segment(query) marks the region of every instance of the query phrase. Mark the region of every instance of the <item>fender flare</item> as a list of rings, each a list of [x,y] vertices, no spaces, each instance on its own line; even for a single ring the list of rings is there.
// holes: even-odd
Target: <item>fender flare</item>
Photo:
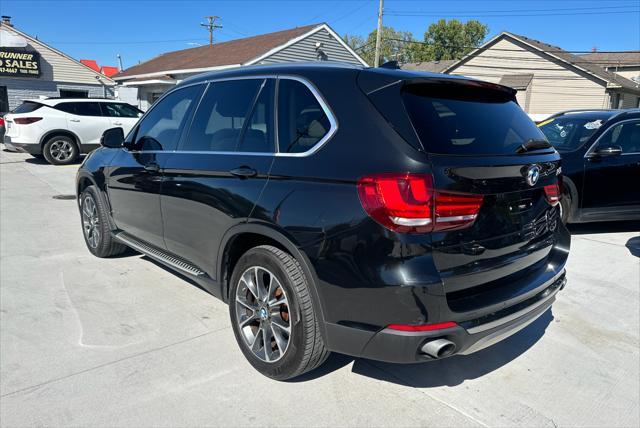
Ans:
[[[319,318],[320,329],[322,336],[326,344],[326,331],[324,309],[318,291],[317,286],[319,280],[308,256],[284,234],[278,230],[272,224],[257,222],[243,223],[233,226],[225,233],[220,242],[216,266],[216,274],[219,282],[223,300],[228,302],[228,285],[226,280],[223,276],[224,267],[226,262],[225,257],[225,251],[229,243],[234,237],[243,233],[251,233],[265,236],[277,242],[289,252],[299,263],[309,283],[313,305]]]

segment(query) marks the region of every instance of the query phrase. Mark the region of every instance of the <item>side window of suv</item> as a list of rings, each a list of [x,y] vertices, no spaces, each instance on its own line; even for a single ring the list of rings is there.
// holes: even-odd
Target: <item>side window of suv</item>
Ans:
[[[55,106],[56,109],[72,114],[76,115],[85,116],[103,116],[99,103],[93,102],[64,102],[66,103],[61,103]]]
[[[136,132],[134,147],[138,150],[144,150],[148,151],[155,150],[175,150],[186,121],[201,95],[203,89],[203,85],[194,85],[175,90],[157,103],[140,123]]]
[[[227,152],[231,151],[269,153],[274,151],[273,112],[274,83],[272,79],[243,79],[211,83],[201,102],[195,115],[187,138],[180,149],[186,151],[210,151]]]
[[[613,145],[622,147],[622,153],[640,153],[640,120],[621,123],[610,128],[600,141],[598,145],[601,146],[609,146]]]
[[[128,104],[120,103],[102,103],[102,107],[105,112],[105,116],[114,117],[135,118],[139,116],[140,111],[134,107]]]
[[[298,81],[289,79],[280,79],[278,90],[278,129],[279,151],[285,153],[295,153],[306,152],[315,146],[329,131],[331,127],[330,121],[317,99],[307,86]]]

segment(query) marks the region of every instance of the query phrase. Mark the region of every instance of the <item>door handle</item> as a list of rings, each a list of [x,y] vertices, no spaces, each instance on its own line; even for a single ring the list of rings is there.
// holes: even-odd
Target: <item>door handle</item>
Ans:
[[[157,173],[160,169],[158,164],[154,162],[150,162],[144,166],[145,171]]]
[[[235,168],[229,171],[231,174],[237,177],[242,178],[248,178],[253,177],[257,175],[257,171],[249,167],[245,166],[240,166],[242,167]]]
[[[80,122],[80,120],[78,119],[70,119],[71,122]]]
[[[118,126],[122,125],[122,122],[114,122],[113,124]]]

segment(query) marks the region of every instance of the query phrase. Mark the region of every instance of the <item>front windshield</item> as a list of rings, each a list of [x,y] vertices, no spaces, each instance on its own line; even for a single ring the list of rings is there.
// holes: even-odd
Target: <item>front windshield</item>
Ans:
[[[538,125],[540,129],[545,135],[549,142],[559,151],[570,151],[575,150],[582,146],[604,123],[604,119],[596,119],[574,118],[565,116],[545,121]]]

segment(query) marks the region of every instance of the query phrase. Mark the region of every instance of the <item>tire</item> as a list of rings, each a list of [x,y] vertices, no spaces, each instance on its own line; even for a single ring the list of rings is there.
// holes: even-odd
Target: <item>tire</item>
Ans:
[[[567,224],[571,212],[572,206],[572,201],[570,195],[564,193],[560,201],[560,207],[561,219],[563,223],[563,224]]]
[[[47,140],[43,148],[43,154],[45,158],[50,164],[57,165],[67,165],[76,161],[79,155],[79,150],[74,140],[66,136],[53,136]]]
[[[123,253],[128,247],[114,240],[110,230],[106,210],[95,186],[88,186],[82,193],[80,197],[80,211],[83,236],[88,249],[93,255],[103,258],[112,256]]]
[[[235,266],[231,279],[229,311],[233,330],[240,349],[253,367],[264,375],[277,380],[284,380],[293,378],[320,366],[329,356],[320,332],[318,317],[313,307],[308,282],[299,263],[289,254],[273,246],[263,245],[250,250],[241,257]],[[265,295],[269,296],[270,305],[263,300]],[[256,278],[262,278],[257,282],[265,285],[256,287]],[[271,282],[269,275],[275,279]],[[264,347],[265,341],[270,344]],[[285,331],[288,326],[289,334]]]

